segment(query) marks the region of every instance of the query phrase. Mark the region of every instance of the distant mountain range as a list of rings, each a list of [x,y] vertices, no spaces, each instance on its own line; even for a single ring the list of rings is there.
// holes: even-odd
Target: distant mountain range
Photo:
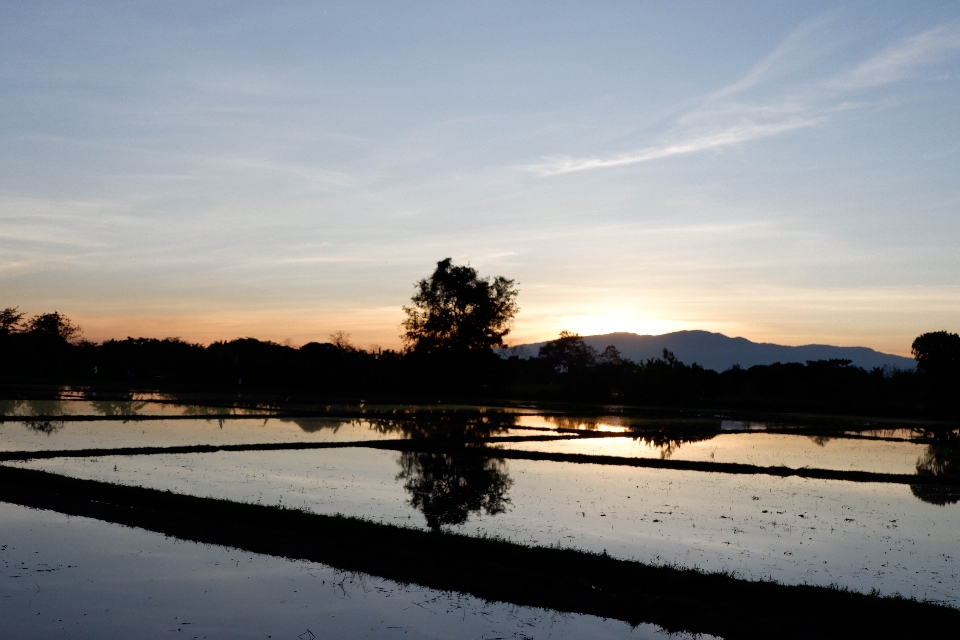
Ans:
[[[708,369],[723,371],[737,364],[745,368],[757,365],[793,362],[803,363],[814,360],[849,359],[855,365],[869,370],[875,367],[890,367],[902,369],[915,369],[915,360],[906,357],[883,353],[864,347],[844,347],[814,344],[799,346],[786,346],[768,343],[756,343],[741,337],[732,338],[722,334],[696,330],[674,332],[661,335],[641,335],[625,332],[588,336],[583,336],[585,342],[599,351],[610,345],[615,346],[625,358],[638,362],[661,356],[663,349],[668,349],[681,361],[687,364],[697,363]],[[503,352],[516,353],[522,357],[536,356],[542,343],[534,343],[514,347]]]

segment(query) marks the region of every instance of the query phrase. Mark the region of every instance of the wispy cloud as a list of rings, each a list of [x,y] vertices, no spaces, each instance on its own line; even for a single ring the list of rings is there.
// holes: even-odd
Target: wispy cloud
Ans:
[[[660,142],[619,154],[607,156],[549,156],[538,162],[521,165],[516,168],[546,177],[590,170],[638,164],[675,156],[724,148],[801,129],[812,128],[826,122],[838,112],[857,108],[866,102],[856,100],[855,92],[891,84],[912,77],[924,66],[940,61],[960,48],[960,28],[956,25],[943,25],[903,39],[839,74],[799,83],[784,82],[788,70],[796,70],[798,58],[810,61],[817,56],[806,50],[805,41],[830,20],[826,19],[802,25],[741,79],[704,97],[693,107],[681,113],[663,135]],[[773,87],[773,95],[761,100],[743,98],[749,91]]]
[[[524,168],[535,172],[542,176],[550,176],[592,169],[614,167],[635,164],[668,157],[724,147],[754,139],[776,135],[787,131],[814,126],[820,121],[816,117],[768,124],[754,123],[733,126],[726,129],[670,143],[644,148],[616,156],[603,158],[584,158],[562,157],[547,158],[543,163],[527,165]]]
[[[834,79],[833,84],[841,88],[856,89],[885,85],[907,78],[920,67],[943,59],[953,50],[960,48],[960,29],[951,25],[928,30],[897,43]]]
[[[810,37],[831,21],[834,16],[831,11],[819,19],[805,22],[800,25],[790,34],[769,54],[757,64],[742,78],[708,96],[707,101],[716,101],[742,92],[761,83],[772,75],[780,75],[785,67],[802,64],[800,61],[814,53],[809,42]]]

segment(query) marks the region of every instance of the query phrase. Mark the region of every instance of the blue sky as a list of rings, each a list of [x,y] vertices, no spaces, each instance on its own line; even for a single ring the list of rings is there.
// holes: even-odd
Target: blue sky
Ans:
[[[960,327],[960,3],[945,3],[602,3],[41,3],[0,2],[0,304],[33,313],[56,309],[80,321],[88,338],[177,335],[202,342],[248,335],[301,344],[343,329],[360,345],[398,346],[402,309],[419,280],[444,256],[520,282],[520,311],[511,342],[547,339],[561,331],[658,333],[696,327],[770,342],[862,345],[904,354],[920,332]]]

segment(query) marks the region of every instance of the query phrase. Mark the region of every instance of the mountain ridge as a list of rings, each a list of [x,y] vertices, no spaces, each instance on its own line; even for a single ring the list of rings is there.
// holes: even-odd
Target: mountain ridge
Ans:
[[[705,368],[723,371],[735,365],[745,368],[757,365],[793,362],[803,363],[813,360],[844,359],[851,360],[853,365],[867,369],[880,368],[912,369],[916,366],[913,359],[881,352],[865,347],[845,347],[821,344],[791,346],[752,341],[742,337],[730,337],[720,333],[698,330],[685,330],[659,335],[643,335],[627,332],[617,332],[582,337],[586,343],[601,352],[608,345],[614,345],[625,358],[638,362],[661,356],[663,349],[668,349],[681,361],[687,364],[697,363]],[[518,345],[501,351],[503,355],[516,354],[525,357],[535,356],[543,342]]]

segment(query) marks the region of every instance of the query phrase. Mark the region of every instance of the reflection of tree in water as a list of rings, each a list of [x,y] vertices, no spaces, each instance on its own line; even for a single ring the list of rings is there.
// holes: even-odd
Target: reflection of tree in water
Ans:
[[[494,515],[504,512],[510,503],[507,493],[512,484],[504,460],[476,455],[460,455],[457,450],[485,448],[484,439],[504,433],[516,424],[517,415],[507,413],[452,410],[378,416],[372,415],[352,420],[351,424],[366,426],[380,434],[404,439],[437,443],[450,451],[442,452],[402,452],[398,460],[402,470],[397,476],[410,496],[409,504],[423,513],[430,528],[436,531],[443,527],[463,524],[472,512]],[[283,421],[293,421],[306,431],[318,431],[327,427],[335,431],[346,421],[326,418],[284,418]]]
[[[402,470],[396,478],[404,481],[404,488],[410,495],[409,504],[423,513],[430,528],[436,532],[443,527],[463,524],[471,513],[483,512],[488,515],[502,514],[510,503],[507,493],[512,484],[504,460],[471,455],[465,456],[445,453],[403,452],[398,460]]]
[[[335,433],[346,424],[368,428],[380,435],[411,439],[425,439],[445,441],[459,441],[480,440],[504,433],[516,423],[516,416],[502,413],[452,412],[430,412],[419,415],[411,414],[400,418],[389,416],[371,416],[346,420],[339,418],[316,417],[296,418],[280,418],[279,422],[293,422],[306,432],[312,433],[327,429]]]
[[[829,436],[815,435],[814,436],[810,436],[810,440],[820,447],[823,447],[833,439]]]
[[[43,433],[49,436],[64,428],[64,420],[28,420],[23,422],[24,426],[33,431],[39,433]]]
[[[463,524],[472,512],[494,515],[504,512],[510,503],[507,493],[512,483],[503,460],[474,455],[457,455],[456,447],[483,448],[484,444],[478,441],[504,433],[516,423],[516,415],[498,412],[450,411],[398,418],[368,418],[372,428],[385,435],[393,434],[411,440],[426,440],[438,443],[449,443],[455,452],[403,452],[398,461],[402,469],[396,480],[402,480],[406,491],[410,494],[409,504],[423,513],[430,528],[436,531],[443,527]]]
[[[607,420],[603,421],[596,418],[589,418],[553,415],[542,416],[546,421],[555,425],[559,429],[596,431],[601,424],[610,424],[615,421]],[[616,421],[618,425],[620,421]]]
[[[682,445],[711,439],[720,433],[720,421],[685,421],[672,424],[665,424],[654,426],[640,425],[636,426],[631,434],[634,439],[652,448],[659,450],[660,459],[669,459]]]
[[[10,416],[16,415],[28,417],[33,416],[59,416],[64,414],[64,402],[58,399],[33,399],[29,400],[7,400],[0,403],[0,414]]]
[[[714,437],[716,433],[702,434],[679,434],[668,431],[649,433],[634,435],[633,439],[641,442],[652,448],[659,449],[660,459],[668,459],[684,444],[698,442],[708,440]]]
[[[105,416],[131,416],[136,415],[146,406],[146,402],[127,400],[92,400],[91,404],[94,410]]]
[[[10,400],[0,401],[0,415],[9,416],[16,416],[26,418],[21,422],[26,428],[38,433],[52,435],[64,427],[64,420],[30,419],[32,417],[62,416],[64,412],[64,406],[62,401],[55,399],[39,400]]]
[[[705,421],[701,420],[681,421],[669,424],[658,424],[653,420],[615,417],[591,418],[560,416],[543,416],[546,420],[561,429],[569,429],[595,431],[602,425],[615,425],[630,429],[622,434],[631,437],[636,441],[658,450],[661,459],[667,459],[684,444],[708,440],[719,434],[720,425],[719,421]]]
[[[426,439],[440,441],[480,440],[502,434],[516,424],[517,415],[495,412],[472,412],[452,411],[450,412],[432,412],[418,416],[395,418],[370,417],[365,419],[376,432],[386,435],[394,434],[409,439]]]
[[[20,400],[0,399],[0,415],[7,416],[14,415],[18,410],[22,403]]]
[[[917,476],[930,476],[955,480],[957,483],[950,485],[934,484],[923,484],[911,485],[911,491],[916,497],[925,502],[941,505],[954,504],[960,501],[960,438],[955,431],[935,436],[935,441],[927,447],[925,454],[918,459],[916,466]]]
[[[338,432],[341,426],[348,424],[359,423],[359,421],[344,421],[343,419],[306,417],[308,418],[281,418],[278,422],[285,423],[294,423],[305,432],[310,433],[314,433],[319,432],[325,429],[329,429],[334,433]],[[265,426],[268,419],[264,419]]]

